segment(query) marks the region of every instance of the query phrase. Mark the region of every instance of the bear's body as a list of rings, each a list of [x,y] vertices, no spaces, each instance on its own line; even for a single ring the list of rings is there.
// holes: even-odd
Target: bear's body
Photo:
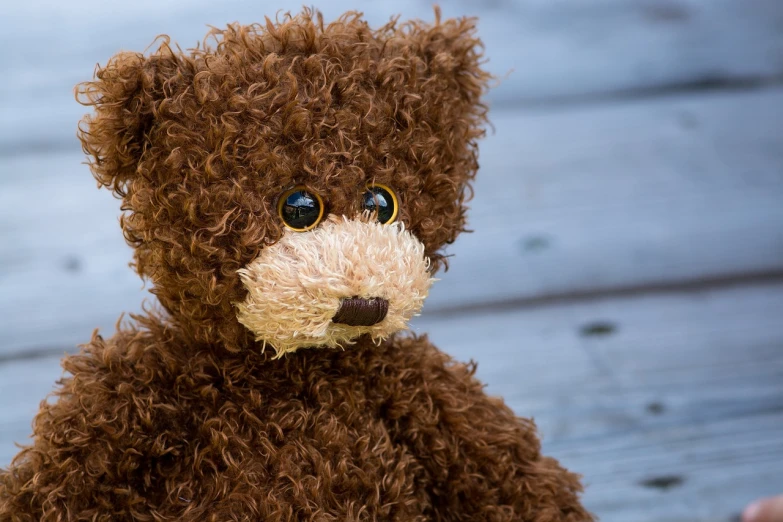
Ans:
[[[34,440],[0,476],[0,521],[316,521],[387,520],[573,522],[591,520],[578,501],[578,478],[541,454],[534,423],[517,417],[500,400],[486,396],[471,367],[453,362],[423,338],[400,332],[420,309],[443,258],[441,249],[462,231],[487,108],[480,102],[488,81],[471,19],[395,24],[373,31],[353,12],[328,25],[308,11],[280,22],[212,31],[218,46],[177,53],[165,42],[151,56],[122,52],[97,72],[97,79],[79,87],[83,102],[96,108],[79,129],[95,178],[124,201],[122,227],[139,274],[148,279],[162,309],[135,316],[109,340],[98,336],[63,364],[69,375],[34,421]]]
[[[0,504],[1,518],[23,521],[42,520],[150,521],[157,520],[335,520],[455,520],[500,520],[588,521],[577,499],[578,480],[541,454],[533,423],[515,417],[498,399],[487,398],[469,366],[454,363],[423,338],[396,337],[378,346],[362,339],[349,350],[304,350],[278,361],[255,355],[229,358],[177,344],[161,329],[147,332],[124,332],[107,342],[95,337],[83,354],[66,359],[65,368],[74,375],[63,384],[58,402],[45,406],[35,421],[36,446],[23,455],[24,463],[3,478],[4,496]]]

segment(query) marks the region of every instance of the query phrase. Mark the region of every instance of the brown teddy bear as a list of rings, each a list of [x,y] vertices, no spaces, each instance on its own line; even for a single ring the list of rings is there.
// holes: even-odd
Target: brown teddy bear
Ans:
[[[96,109],[80,125],[80,137],[96,179],[122,199],[124,236],[134,248],[135,268],[149,281],[163,309],[136,316],[109,340],[95,334],[80,354],[63,360],[67,373],[53,401],[43,403],[34,423],[34,444],[21,452],[0,478],[0,520],[24,521],[459,520],[590,521],[579,502],[579,479],[542,454],[533,423],[515,416],[501,400],[486,396],[470,365],[456,363],[422,337],[399,333],[420,309],[443,258],[439,250],[465,228],[465,205],[477,167],[477,139],[482,136],[487,107],[480,102],[490,77],[481,67],[480,45],[471,19],[391,23],[374,31],[354,12],[326,26],[320,15],[307,10],[279,22],[212,30],[216,44],[185,53],[171,48],[167,38],[151,56],[121,52],[96,72],[97,79],[77,88],[82,101]]]

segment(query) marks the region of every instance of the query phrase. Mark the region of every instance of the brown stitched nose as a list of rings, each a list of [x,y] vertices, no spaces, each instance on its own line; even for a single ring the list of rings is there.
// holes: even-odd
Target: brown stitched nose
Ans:
[[[352,297],[342,299],[340,306],[332,321],[339,324],[345,324],[351,326],[372,326],[382,321],[385,317],[388,311],[388,300],[380,298],[368,298]]]

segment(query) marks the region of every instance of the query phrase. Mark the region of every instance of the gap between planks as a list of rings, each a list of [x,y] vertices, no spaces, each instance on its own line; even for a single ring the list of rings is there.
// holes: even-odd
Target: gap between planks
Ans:
[[[598,291],[552,295],[503,301],[472,303],[460,306],[438,308],[429,312],[425,309],[420,318],[413,324],[426,323],[432,320],[469,318],[499,312],[522,312],[528,309],[566,305],[585,305],[592,302],[639,297],[671,295],[682,295],[740,288],[764,287],[783,283],[783,270],[779,271],[756,274],[738,274],[722,277],[666,282]],[[21,351],[5,353],[0,352],[0,365],[64,355],[77,352],[77,347],[64,345],[47,347],[31,347]],[[608,332],[600,331],[606,327],[599,323],[585,326],[586,335],[600,335]],[[598,332],[589,332],[590,328],[598,329]],[[131,320],[128,315],[124,320]]]
[[[479,313],[488,313],[518,309],[525,309],[563,304],[581,304],[604,299],[666,294],[679,294],[749,286],[762,286],[783,282],[783,269],[749,273],[734,273],[714,276],[700,277],[678,280],[647,282],[637,285],[631,285],[614,288],[589,289],[502,300],[478,302],[472,302],[456,305],[445,304],[429,312],[425,310],[424,315],[429,318],[446,317],[456,317]]]

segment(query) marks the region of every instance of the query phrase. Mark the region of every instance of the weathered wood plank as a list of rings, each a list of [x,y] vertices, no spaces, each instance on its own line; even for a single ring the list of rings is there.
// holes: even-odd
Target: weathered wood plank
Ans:
[[[777,412],[701,424],[689,423],[667,429],[613,436],[590,442],[590,449],[571,453],[554,450],[565,464],[575,469],[585,469],[588,489],[585,500],[589,507],[605,521],[711,521],[734,522],[745,505],[756,498],[780,493],[783,480],[780,463],[783,458],[783,413]]]
[[[449,251],[454,254],[449,272],[441,275],[425,308],[425,314],[486,303],[535,299],[554,295],[575,294],[783,270],[783,89],[772,89],[742,93],[679,97],[576,109],[531,111],[509,110],[494,114],[496,133],[485,141],[470,221],[475,233],[463,235]],[[64,154],[0,158],[0,231],[5,239],[0,244],[0,354],[40,348],[67,349],[87,339],[94,326],[110,331],[121,312],[137,310],[146,293],[127,264],[131,256],[117,225],[118,202],[97,189],[77,150]]]
[[[605,521],[732,520],[747,502],[759,496],[779,493],[783,477],[783,325],[783,284],[603,300],[531,310],[523,313],[512,310],[489,317],[443,319],[426,325],[436,343],[464,359],[472,357],[480,361],[479,372],[492,393],[503,395],[516,411],[536,418],[544,434],[545,448],[571,467],[584,473],[589,487],[585,500]]]
[[[730,521],[751,498],[776,492],[783,481],[783,325],[779,319],[783,304],[783,283],[695,292],[669,293],[617,299],[603,299],[530,309],[514,309],[488,314],[464,314],[419,320],[415,330],[429,333],[435,343],[461,360],[474,359],[479,362],[478,376],[487,383],[489,393],[503,395],[518,414],[535,417],[543,435],[545,451],[584,475],[588,486],[584,502],[605,521]],[[56,357],[0,364],[0,465],[5,465],[15,451],[10,441],[24,442],[34,410],[60,374]]]
[[[647,0],[605,0],[577,1],[503,0],[489,2],[442,1],[445,16],[479,15],[481,34],[486,43],[490,69],[504,80],[491,96],[497,102],[507,104],[599,97],[620,93],[703,85],[781,79],[783,55],[783,4],[777,0],[668,0],[660,3]],[[239,0],[216,3],[204,1],[182,3],[174,0],[127,2],[123,7],[96,0],[83,0],[77,5],[72,2],[42,6],[40,1],[1,3],[0,14],[5,29],[0,36],[0,47],[14,51],[0,55],[0,68],[5,74],[0,89],[0,149],[6,153],[34,149],[71,146],[75,124],[84,110],[73,101],[72,88],[76,83],[89,79],[97,62],[103,63],[120,49],[144,50],[158,34],[168,33],[185,48],[203,39],[207,24],[222,26],[231,21],[258,22],[278,9],[297,11],[302,7],[298,0],[280,0],[265,7]],[[433,19],[431,3],[414,0],[362,3],[367,18],[377,26],[399,12],[406,18]],[[358,6],[350,0],[335,0],[321,5],[327,20]]]

